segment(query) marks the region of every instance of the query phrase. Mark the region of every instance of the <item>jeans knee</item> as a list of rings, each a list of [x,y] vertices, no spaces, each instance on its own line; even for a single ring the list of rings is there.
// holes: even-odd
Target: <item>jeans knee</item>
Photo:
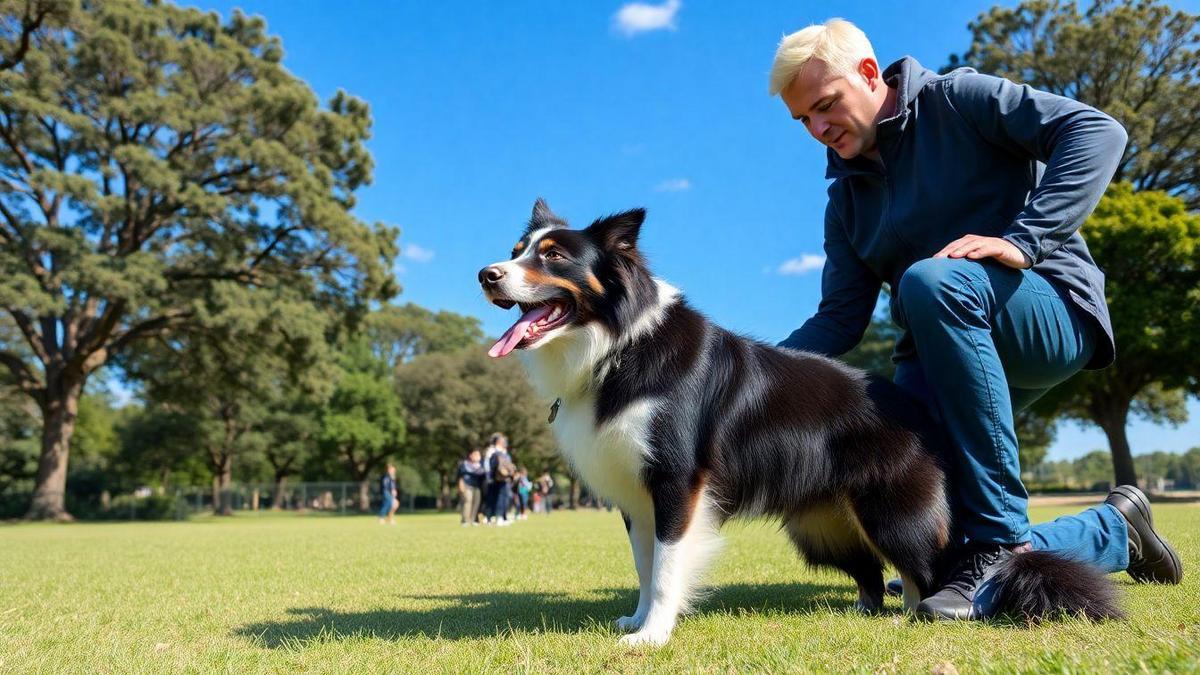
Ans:
[[[896,291],[903,312],[907,316],[933,308],[959,304],[958,298],[960,289],[972,279],[971,270],[979,266],[977,262],[961,259],[939,258],[930,258],[920,260],[911,265],[901,276]]]

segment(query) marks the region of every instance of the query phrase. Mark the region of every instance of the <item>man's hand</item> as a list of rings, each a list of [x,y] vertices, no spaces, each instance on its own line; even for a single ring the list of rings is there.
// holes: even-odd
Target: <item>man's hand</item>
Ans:
[[[937,258],[967,258],[973,260],[993,258],[1005,265],[1017,269],[1027,269],[1030,265],[1022,252],[1013,244],[1003,238],[974,235],[967,235],[950,243],[932,257]]]

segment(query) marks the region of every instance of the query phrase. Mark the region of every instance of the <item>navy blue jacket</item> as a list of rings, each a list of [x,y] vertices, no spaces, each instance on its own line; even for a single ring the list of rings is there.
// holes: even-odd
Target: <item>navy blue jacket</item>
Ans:
[[[1097,346],[1088,368],[1102,368],[1113,362],[1115,350],[1104,292],[1104,278],[1078,231],[1103,194],[1116,169],[1128,138],[1123,128],[1109,116],[1087,105],[965,68],[940,76],[906,56],[884,70],[884,80],[897,89],[897,113],[876,125],[881,164],[862,156],[844,161],[830,148],[826,178],[832,178],[824,226],[826,260],[822,278],[822,298],[817,312],[780,345],[838,357],[857,345],[870,321],[883,282],[896,290],[901,275],[914,262],[934,255],[953,240],[968,234],[1003,237],[1022,251],[1035,270],[1080,307],[1096,326]],[[916,356],[911,337],[906,331],[896,347],[896,360]],[[893,293],[892,317],[899,319]]]

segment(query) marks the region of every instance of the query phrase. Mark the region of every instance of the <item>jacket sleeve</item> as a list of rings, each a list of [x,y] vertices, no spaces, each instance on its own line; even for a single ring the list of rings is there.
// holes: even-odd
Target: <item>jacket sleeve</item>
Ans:
[[[1038,160],[1046,165],[1042,180],[1031,193],[1025,207],[1016,217],[1002,236],[1022,251],[1031,265],[1037,264],[1062,245],[1080,227],[1099,201],[1115,172],[1126,145],[1127,134],[1120,124],[1102,112],[1075,100],[1040,91],[1026,85],[1017,85],[1005,79],[971,72],[949,78],[946,90],[951,106],[988,141],[1011,152]]]
[[[831,198],[826,210],[824,232],[824,249],[826,256],[822,274],[822,296],[817,312],[778,346],[837,357],[851,350],[860,342],[872,316],[881,286],[881,281],[863,262],[851,246]]]

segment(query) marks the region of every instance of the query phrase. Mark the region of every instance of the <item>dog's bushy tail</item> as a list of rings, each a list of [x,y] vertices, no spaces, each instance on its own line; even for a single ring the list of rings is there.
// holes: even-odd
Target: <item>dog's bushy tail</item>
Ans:
[[[1099,570],[1093,566],[1048,551],[1029,551],[1012,556],[1001,564],[992,580],[996,587],[998,612],[1032,621],[1056,618],[1062,615],[1081,616],[1095,621],[1120,618],[1124,615],[1119,606],[1119,595],[1113,582]]]

